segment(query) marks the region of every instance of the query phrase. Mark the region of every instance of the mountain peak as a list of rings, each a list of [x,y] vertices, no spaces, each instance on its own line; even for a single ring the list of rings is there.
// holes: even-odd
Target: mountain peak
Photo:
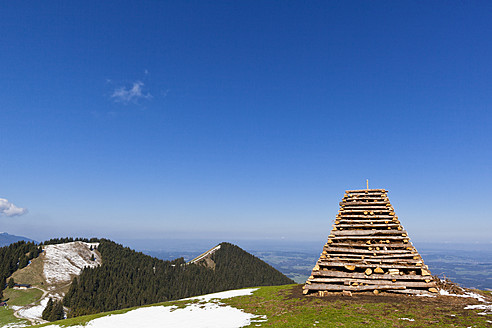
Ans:
[[[0,247],[7,246],[11,244],[19,241],[34,242],[36,242],[35,241],[26,237],[20,236],[12,235],[6,232],[0,232]]]

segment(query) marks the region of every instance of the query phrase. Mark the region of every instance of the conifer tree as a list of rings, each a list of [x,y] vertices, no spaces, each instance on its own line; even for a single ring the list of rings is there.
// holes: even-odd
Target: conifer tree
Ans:
[[[54,305],[50,318],[51,320],[49,321],[55,321],[64,319],[64,314],[63,305],[61,301],[55,301]]]
[[[15,282],[13,278],[10,278],[8,282],[8,286],[9,288],[13,288],[15,286]]]
[[[49,321],[51,321],[50,318],[53,311],[53,301],[51,297],[48,302],[46,307],[45,308],[42,313],[42,319]]]
[[[27,266],[29,262],[26,256],[24,255],[26,254],[22,254],[19,261],[19,269],[21,269]]]

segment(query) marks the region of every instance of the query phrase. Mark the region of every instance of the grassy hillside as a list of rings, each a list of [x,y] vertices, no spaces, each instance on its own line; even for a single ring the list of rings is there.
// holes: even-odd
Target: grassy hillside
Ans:
[[[243,296],[221,300],[222,304],[235,307],[256,315],[266,315],[266,321],[250,323],[249,327],[403,327],[491,327],[492,315],[479,315],[484,310],[464,310],[465,306],[479,303],[475,299],[445,296],[432,297],[419,297],[402,295],[382,294],[378,295],[368,294],[360,294],[349,297],[335,295],[321,298],[303,296],[301,292],[301,285],[283,285],[285,286],[261,287],[250,296]],[[106,316],[110,314],[120,314],[128,312],[133,309],[115,311],[74,318],[57,322],[65,326],[84,324],[96,318]],[[196,301],[180,301],[156,304],[151,306],[164,306],[177,305],[182,308]]]

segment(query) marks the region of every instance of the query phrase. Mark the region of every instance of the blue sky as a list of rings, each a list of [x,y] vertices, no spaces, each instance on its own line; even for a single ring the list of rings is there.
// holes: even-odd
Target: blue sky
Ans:
[[[389,189],[389,197],[413,241],[456,241],[490,243],[492,227],[492,126],[492,26],[490,2],[404,2],[202,1],[4,2],[0,11],[0,120],[0,173],[0,198],[17,207],[22,215],[0,215],[0,230],[41,240],[65,235],[110,237],[117,240],[130,239],[196,238],[233,241],[244,239],[281,240],[318,240],[324,244],[345,189],[363,188],[368,178],[372,187]]]

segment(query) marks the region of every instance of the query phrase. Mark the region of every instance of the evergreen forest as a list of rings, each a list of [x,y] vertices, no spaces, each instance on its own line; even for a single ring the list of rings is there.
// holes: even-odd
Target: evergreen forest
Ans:
[[[79,277],[74,279],[68,292],[63,300],[63,304],[70,309],[66,316],[71,317],[172,300],[221,291],[256,286],[281,285],[294,282],[266,263],[236,246],[229,243],[222,243],[221,248],[211,255],[211,259],[216,263],[213,269],[201,264],[188,264],[181,258],[171,261],[160,260],[105,239],[101,239],[98,250],[102,256],[102,265],[94,268],[85,268]]]

